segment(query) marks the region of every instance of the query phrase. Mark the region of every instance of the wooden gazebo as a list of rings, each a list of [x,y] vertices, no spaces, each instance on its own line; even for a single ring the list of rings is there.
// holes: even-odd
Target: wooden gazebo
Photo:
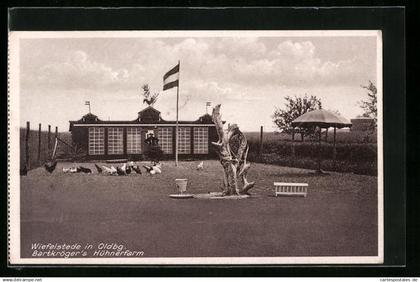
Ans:
[[[334,129],[333,146],[333,159],[336,160],[336,129],[339,128],[351,127],[352,123],[345,118],[339,115],[326,110],[321,109],[319,110],[314,110],[306,113],[295,119],[292,123],[293,132],[292,137],[294,143],[294,130],[296,127],[303,128],[318,128],[318,142],[319,146],[318,159],[318,168],[317,173],[322,173],[321,166],[321,152],[320,148],[321,144],[321,129],[323,128],[327,129],[331,127],[335,128]]]

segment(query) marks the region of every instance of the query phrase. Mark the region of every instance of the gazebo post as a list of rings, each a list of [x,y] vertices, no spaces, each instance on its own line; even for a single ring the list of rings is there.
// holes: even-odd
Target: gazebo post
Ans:
[[[319,147],[318,154],[318,169],[317,173],[322,173],[321,168],[321,128],[319,125],[318,140],[319,138],[318,142],[319,140],[318,147]]]
[[[294,162],[295,154],[295,144],[294,139],[295,133],[295,129],[296,128],[292,127],[292,162]]]

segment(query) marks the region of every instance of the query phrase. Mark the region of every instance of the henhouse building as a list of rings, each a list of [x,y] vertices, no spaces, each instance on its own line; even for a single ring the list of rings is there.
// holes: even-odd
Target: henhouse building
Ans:
[[[175,139],[176,121],[171,121],[163,120],[159,111],[150,106],[138,113],[138,117],[134,120],[130,121],[107,121],[101,120],[95,115],[90,113],[83,116],[80,120],[74,121],[70,121],[70,130],[73,142],[77,144],[86,151],[88,158],[93,159],[117,159],[121,158],[136,159],[141,158],[145,145],[145,140],[151,133],[160,140],[158,143],[166,158],[174,157],[175,151]],[[215,126],[210,115],[206,114],[193,121],[178,121],[178,154],[179,158],[183,158],[200,157],[205,158],[216,155],[210,148],[210,143],[218,139]]]
[[[367,117],[363,117],[359,116],[351,120],[351,122],[353,126],[349,129],[354,132],[357,131],[368,131],[373,129],[374,127],[375,129],[375,121],[373,118]]]

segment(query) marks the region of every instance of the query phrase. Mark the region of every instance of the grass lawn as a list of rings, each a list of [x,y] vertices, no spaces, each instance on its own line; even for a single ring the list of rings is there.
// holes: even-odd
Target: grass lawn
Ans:
[[[342,173],[332,173],[327,176],[311,176],[307,170],[260,164],[253,164],[248,176],[249,181],[256,181],[256,186],[251,190],[252,198],[238,200],[172,199],[167,196],[175,191],[174,178],[189,178],[188,193],[203,193],[220,190],[222,179],[222,167],[217,161],[205,161],[204,172],[195,169],[198,162],[181,162],[178,168],[171,162],[164,162],[161,175],[106,176],[97,174],[92,162],[83,165],[92,168],[93,174],[63,174],[62,167],[70,167],[71,163],[60,163],[51,175],[42,168],[29,171],[28,176],[21,176],[21,241],[22,257],[31,257],[31,243],[85,243],[97,244],[101,242],[124,244],[129,250],[144,250],[144,257],[223,256],[377,256],[377,177]],[[291,197],[273,197],[273,181],[294,182],[307,182],[309,186],[307,198]]]

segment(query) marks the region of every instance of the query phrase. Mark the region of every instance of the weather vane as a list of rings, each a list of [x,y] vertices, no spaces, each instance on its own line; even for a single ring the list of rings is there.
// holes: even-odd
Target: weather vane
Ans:
[[[158,95],[159,97],[159,92],[152,94],[150,91],[149,85],[148,84],[144,84],[142,87],[143,92],[142,95],[144,97],[143,102],[152,107],[157,100]]]

